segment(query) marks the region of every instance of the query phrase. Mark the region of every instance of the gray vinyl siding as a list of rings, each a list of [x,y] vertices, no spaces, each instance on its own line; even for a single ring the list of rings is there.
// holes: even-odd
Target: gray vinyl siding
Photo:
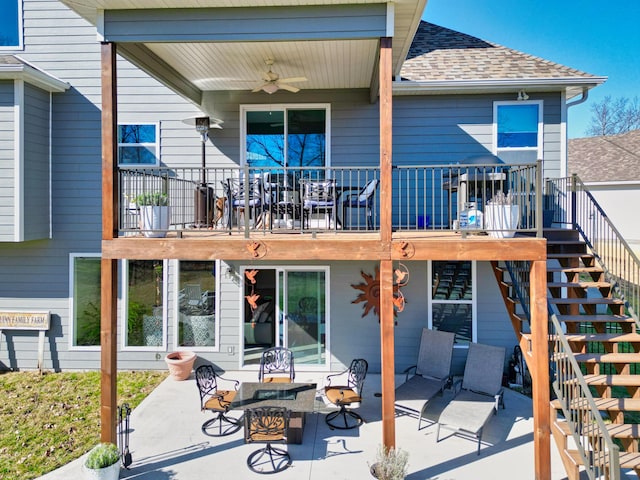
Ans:
[[[49,93],[29,85],[25,85],[24,104],[25,119],[24,124],[24,158],[25,170],[23,187],[24,205],[24,241],[49,238],[50,226],[50,166],[49,159],[50,141],[48,133],[50,129],[50,116]]]
[[[15,141],[14,130],[15,125],[14,86],[13,81],[0,81],[0,242],[15,240],[15,222],[15,156],[14,145]]]

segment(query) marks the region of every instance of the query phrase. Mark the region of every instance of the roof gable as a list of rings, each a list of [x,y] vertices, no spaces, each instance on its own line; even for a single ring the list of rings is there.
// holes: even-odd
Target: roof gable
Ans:
[[[570,139],[568,143],[568,174],[576,173],[581,180],[587,182],[640,181],[640,130],[634,130],[624,134]]]
[[[515,50],[427,22],[421,21],[401,72],[403,79],[417,82],[424,81],[440,81],[508,79],[558,79],[562,78],[595,79],[600,77]]]

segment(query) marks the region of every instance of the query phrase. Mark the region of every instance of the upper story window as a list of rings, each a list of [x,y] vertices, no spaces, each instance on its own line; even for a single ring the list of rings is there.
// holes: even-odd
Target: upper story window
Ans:
[[[303,167],[326,167],[330,158],[328,137],[329,125],[329,105],[317,105],[273,106],[244,106],[242,110],[244,133],[243,137],[244,145],[243,159],[252,167],[263,167],[277,169]]]
[[[22,27],[22,0],[3,0],[0,4],[0,50],[12,50],[23,48]]]
[[[542,101],[518,101],[514,102],[494,102],[494,149],[496,154],[507,163],[532,163],[542,158]]]
[[[140,166],[158,165],[159,161],[158,154],[158,124],[123,124],[118,126],[118,153],[119,165],[128,166]]]

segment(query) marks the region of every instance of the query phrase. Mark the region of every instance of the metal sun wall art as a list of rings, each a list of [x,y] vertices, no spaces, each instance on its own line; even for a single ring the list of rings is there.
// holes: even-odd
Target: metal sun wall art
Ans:
[[[364,311],[361,317],[364,318],[371,310],[380,322],[380,290],[379,269],[376,265],[374,277],[361,271],[361,275],[366,282],[355,285],[351,285],[354,289],[362,291],[358,295],[356,299],[352,301],[353,304],[364,303],[363,308]],[[409,271],[404,264],[400,263],[394,270],[393,298],[394,312],[394,317],[400,312],[404,310],[406,301],[404,296],[400,289],[408,284],[409,278]]]

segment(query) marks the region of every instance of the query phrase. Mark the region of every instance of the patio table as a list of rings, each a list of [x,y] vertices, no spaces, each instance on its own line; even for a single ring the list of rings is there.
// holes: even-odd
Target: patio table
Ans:
[[[285,407],[291,412],[287,439],[288,443],[301,444],[305,420],[305,414],[316,410],[315,402],[317,383],[274,383],[244,382],[240,386],[236,395],[229,408],[239,410],[270,406],[280,406]],[[245,442],[248,428],[245,422]]]

